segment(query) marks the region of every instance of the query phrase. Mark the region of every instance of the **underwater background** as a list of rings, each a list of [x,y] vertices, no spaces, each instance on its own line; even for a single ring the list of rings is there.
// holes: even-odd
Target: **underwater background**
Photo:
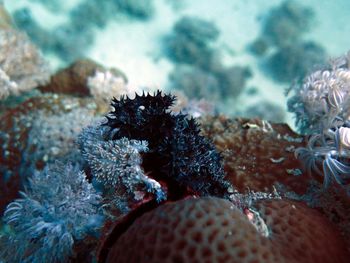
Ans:
[[[191,98],[216,99],[215,103],[224,103],[220,110],[235,115],[276,117],[278,121],[284,120],[293,125],[292,117],[286,114],[286,99],[284,95],[286,89],[296,79],[333,57],[343,55],[348,49],[349,43],[347,34],[350,30],[347,11],[350,4],[347,0],[327,1],[281,1],[277,0],[265,1],[234,1],[226,0],[214,1],[186,0],[124,1],[62,1],[18,0],[5,2],[6,7],[12,15],[19,29],[26,31],[34,43],[40,47],[53,70],[64,67],[79,57],[88,57],[105,66],[120,68],[126,75],[130,83],[155,89],[170,90],[175,89],[186,90],[185,94]],[[202,38],[203,43],[195,44],[185,43],[192,33],[194,37]],[[176,26],[185,17],[200,21],[185,21],[177,33]],[[221,69],[210,68],[209,63],[223,64]],[[188,82],[198,83],[189,88]],[[271,116],[273,111],[277,116]]]
[[[148,262],[152,263],[211,262],[348,262],[350,257],[350,46],[349,1],[221,0],[0,0],[0,262]]]

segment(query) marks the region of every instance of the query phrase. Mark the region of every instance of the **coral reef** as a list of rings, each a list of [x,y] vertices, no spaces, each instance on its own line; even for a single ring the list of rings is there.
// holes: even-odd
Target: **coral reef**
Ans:
[[[114,140],[120,139],[126,137],[131,140],[146,140],[149,145],[149,152],[143,154],[143,166],[146,172],[150,172],[152,177],[157,180],[175,181],[171,187],[181,187],[176,191],[170,191],[168,192],[179,194],[189,187],[190,189],[203,195],[213,195],[224,196],[231,185],[224,180],[224,173],[221,162],[221,158],[209,140],[199,135],[200,130],[198,125],[194,119],[182,114],[172,115],[168,109],[174,102],[175,98],[170,95],[164,95],[159,91],[153,96],[149,94],[138,95],[133,99],[123,97],[119,100],[115,99],[112,102],[113,109],[107,117],[107,122],[105,125],[111,128],[110,136]]]
[[[262,101],[262,102],[252,106],[247,107],[245,111],[242,112],[244,113],[240,113],[240,116],[244,116],[247,118],[257,118],[265,120],[276,123],[280,123],[284,122],[285,118],[285,114],[284,109],[277,104],[270,102],[266,101]]]
[[[43,85],[38,88],[43,92],[49,92],[54,93],[75,95],[82,96],[88,96],[93,94],[91,93],[97,93],[97,91],[91,91],[97,88],[93,86],[99,84],[95,82],[93,84],[91,83],[89,88],[88,80],[89,82],[89,77],[93,78],[98,72],[106,74],[108,72],[109,81],[113,82],[114,78],[122,78],[124,82],[127,82],[127,79],[124,73],[119,70],[114,68],[108,69],[105,68],[101,65],[89,59],[79,59],[70,65],[54,74],[47,85]],[[114,87],[110,92],[117,92],[117,96],[121,91],[117,91]],[[100,84],[101,86],[102,84],[103,78]]]
[[[308,75],[302,82],[292,86],[289,92],[292,96],[288,99],[288,107],[289,111],[295,114],[296,125],[301,133],[309,134],[344,124],[349,117],[348,106],[350,102],[349,98],[350,78],[350,52],[348,54],[332,60],[330,65],[323,69],[315,71]]]
[[[47,94],[39,97],[35,97],[28,100],[13,109],[9,110],[0,117],[1,130],[0,133],[0,172],[1,170],[0,186],[7,191],[0,191],[1,199],[0,213],[9,200],[15,196],[26,180],[27,176],[33,173],[33,169],[42,169],[47,163],[51,163],[59,159],[64,162],[68,160],[80,162],[79,151],[75,144],[75,141],[82,128],[92,122],[96,113],[96,104],[90,99],[86,99],[70,97],[62,95],[58,95]],[[72,121],[67,121],[67,117]]]
[[[121,97],[122,95],[131,96],[138,91],[136,87],[132,87],[126,83],[125,78],[112,73],[111,71],[99,72],[101,71],[96,71],[94,75],[87,78],[87,87],[89,88],[89,92],[93,98],[99,108],[99,112],[107,112],[109,108],[106,108],[109,106],[110,98],[113,96],[117,97]]]
[[[350,203],[349,192],[342,188],[337,185],[328,188],[327,191],[324,191],[322,183],[311,181],[309,186],[307,190],[304,194],[299,194],[281,189],[285,194],[286,197],[292,199],[302,202],[306,204],[310,207],[318,210],[328,218],[341,232],[342,236],[343,236],[348,248],[350,248]]]
[[[22,198],[16,200],[9,204],[4,214],[4,222],[10,226],[11,232],[0,239],[1,246],[0,257],[5,262],[67,262],[68,258],[73,255],[73,249],[74,243],[82,240],[88,235],[94,235],[101,226],[103,222],[103,217],[102,208],[100,207],[101,197],[87,181],[84,173],[80,171],[77,166],[57,164],[48,166],[40,173],[36,173],[30,178],[28,186],[23,193],[21,193]]]
[[[5,30],[0,30],[0,80],[1,84],[0,93],[0,99],[3,99],[11,95],[18,95],[19,93],[27,91],[47,82],[49,78],[50,71],[46,63],[41,56],[41,55],[34,45],[30,42],[26,35],[12,29],[7,29]]]
[[[166,198],[166,194],[162,189],[160,184],[156,181],[150,178],[145,174],[141,165],[142,161],[141,154],[148,151],[147,142],[145,141],[129,140],[125,138],[117,140],[108,140],[108,128],[103,126],[98,125],[85,128],[79,137],[79,143],[82,154],[91,172],[93,183],[95,183],[97,188],[101,188],[105,198],[109,200],[110,206],[115,207],[123,214],[130,209],[131,205],[141,201],[147,193],[154,193],[155,197],[158,202],[162,201]]]
[[[210,198],[188,199],[164,205],[142,215],[123,233],[117,237],[114,244],[110,249],[105,261],[101,260],[100,262],[139,262],[143,260],[155,263],[160,262],[295,262],[346,262],[349,256],[339,232],[318,212],[301,203],[287,200],[263,200],[254,203],[243,211],[237,208],[229,201],[212,197]]]
[[[292,131],[286,124],[276,124],[261,120],[255,119],[230,119],[224,116],[213,117],[209,117],[199,118],[202,127],[201,134],[211,139],[218,150],[222,153],[226,175],[226,177],[238,191],[245,192],[248,188],[254,191],[268,192],[273,190],[273,186],[280,184],[286,185],[295,192],[304,193],[307,188],[307,183],[311,177],[302,173],[300,169],[300,164],[294,159],[294,152],[296,148],[301,147],[305,145],[304,137],[300,136]]]
[[[296,155],[303,163],[305,169],[310,173],[313,171],[324,177],[324,185],[326,188],[334,181],[341,185],[348,185],[350,182],[349,171],[350,173],[350,147],[349,138],[350,124],[348,123],[349,87],[350,80],[349,67],[349,55],[333,60],[332,68],[317,71],[308,76],[301,85],[295,85],[293,91],[294,95],[289,101],[289,109],[295,113],[297,118],[297,124],[302,132],[310,134],[307,147],[303,147],[296,150]]]

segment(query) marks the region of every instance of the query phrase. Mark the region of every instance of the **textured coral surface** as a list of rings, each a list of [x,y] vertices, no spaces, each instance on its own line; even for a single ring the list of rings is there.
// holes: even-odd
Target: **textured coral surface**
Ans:
[[[296,148],[304,145],[304,138],[296,134],[285,124],[275,124],[256,119],[230,119],[223,116],[217,117],[209,117],[201,119],[202,129],[202,134],[207,137],[212,139],[216,147],[222,154],[224,158],[225,170],[227,174],[227,179],[240,191],[244,191],[248,188],[255,191],[271,191],[272,186],[277,183],[281,183],[300,193],[305,193],[307,182],[310,178],[305,174],[301,174],[299,162],[294,158],[294,151]]]
[[[228,201],[216,198],[201,198],[199,199],[189,199],[163,205],[150,212],[146,213],[135,221],[130,228],[117,239],[108,256],[107,262],[153,262],[189,262],[283,262],[348,262],[349,255],[337,230],[318,212],[297,201],[277,200],[262,201],[243,213]]]

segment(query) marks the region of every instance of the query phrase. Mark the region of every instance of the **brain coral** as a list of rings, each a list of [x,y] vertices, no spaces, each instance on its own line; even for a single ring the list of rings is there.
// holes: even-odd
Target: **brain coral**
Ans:
[[[347,252],[342,239],[336,229],[318,212],[298,202],[283,200],[267,200],[261,201],[252,208],[243,213],[230,202],[223,199],[212,198],[189,199],[163,205],[152,211],[144,214],[135,221],[128,230],[118,238],[111,249],[106,262],[131,262],[163,262],[189,262],[287,262],[348,262],[349,253]],[[255,223],[259,221],[265,226],[265,231],[260,231]]]

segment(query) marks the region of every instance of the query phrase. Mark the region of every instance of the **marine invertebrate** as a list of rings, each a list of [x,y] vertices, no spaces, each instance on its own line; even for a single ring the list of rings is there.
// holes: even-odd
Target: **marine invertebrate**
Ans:
[[[346,127],[340,127],[334,131],[330,129],[319,134],[314,134],[310,137],[306,148],[302,147],[295,150],[296,158],[301,159],[305,169],[310,173],[315,172],[324,177],[324,187],[327,188],[334,179],[338,184],[345,185],[350,183],[350,155],[349,140],[350,128]]]
[[[48,66],[41,56],[41,55],[34,45],[30,42],[26,35],[13,29],[4,29],[0,31],[0,75],[2,84],[0,91],[0,99],[3,99],[11,95],[18,95],[19,93],[27,91],[47,82],[49,78],[50,72]]]
[[[79,137],[79,142],[82,154],[91,172],[93,182],[96,186],[101,188],[105,198],[110,200],[106,202],[113,207],[117,207],[122,213],[130,209],[131,205],[142,200],[147,193],[153,193],[157,201],[160,202],[166,198],[166,194],[158,182],[148,177],[143,170],[141,154],[146,153],[148,149],[146,141],[129,140],[124,137],[118,140],[109,140],[107,136],[108,132],[108,127],[98,125],[96,126],[90,126],[84,129]]]
[[[288,109],[295,114],[296,125],[302,133],[312,134],[311,133],[329,129],[336,126],[341,126],[349,116],[348,107],[349,103],[350,77],[350,71],[349,67],[350,63],[350,54],[331,60],[331,64],[324,69],[315,71],[306,77],[302,83],[292,86],[289,92],[291,92],[293,96],[288,101]]]
[[[64,166],[61,162],[46,167],[42,172],[36,172],[29,180],[28,186],[21,194],[22,198],[16,200],[9,204],[4,214],[4,222],[10,226],[11,232],[6,235],[1,237],[2,246],[0,250],[0,259],[6,262],[66,262],[69,257],[73,255],[73,247],[75,243],[82,240],[88,235],[96,235],[103,222],[103,212],[100,206],[101,197],[88,182],[84,173],[80,171],[78,167],[69,164]]]
[[[179,194],[187,187],[200,194],[207,195],[217,195],[221,196],[226,194],[230,184],[224,180],[225,176],[221,162],[221,158],[210,141],[199,134],[200,130],[198,125],[194,119],[182,114],[172,115],[169,111],[169,107],[173,105],[175,98],[170,95],[164,95],[159,91],[153,96],[149,94],[138,95],[133,99],[126,97],[122,97],[118,100],[114,98],[111,105],[114,109],[107,116],[107,121],[104,125],[111,128],[109,134],[114,141],[125,137],[131,140],[147,140],[149,147],[149,151],[143,154],[143,161],[142,165],[146,172],[150,172],[150,176],[157,180],[174,181],[167,186],[181,188],[177,190],[168,192]]]
[[[262,200],[255,202],[247,209],[243,211],[234,206],[231,202],[223,199],[210,197],[196,199],[192,198],[162,205],[154,210],[145,213],[135,220],[126,231],[115,237],[114,242],[107,255],[100,254],[100,262],[138,262],[145,260],[152,262],[248,262],[308,262],[312,261],[323,262],[347,262],[349,254],[344,245],[344,241],[337,230],[317,211],[299,202],[284,200]]]
[[[23,177],[29,172],[33,170],[42,168],[44,163],[51,163],[59,160],[63,162],[67,162],[82,163],[82,159],[80,155],[79,150],[76,146],[76,140],[82,129],[91,123],[94,119],[94,110],[74,106],[70,111],[51,115],[44,111],[37,111],[35,118],[31,124],[27,139],[27,144],[22,153],[21,173]]]
[[[350,173],[349,128],[349,121],[348,123],[349,112],[348,108],[350,100],[349,99],[350,78],[349,65],[349,55],[334,59],[330,69],[320,70],[316,71],[306,78],[301,86],[295,86],[293,90],[294,95],[289,101],[289,109],[295,113],[297,118],[296,123],[301,131],[310,134],[307,147],[303,147],[296,150],[296,157],[302,160],[304,167],[310,173],[313,171],[324,176],[324,186],[328,187],[331,181],[335,180],[339,184],[344,185],[349,184],[350,180],[349,173]]]
[[[14,108],[9,110],[0,117],[1,128],[0,135],[0,181],[1,187],[9,186],[4,191],[0,191],[1,203],[0,214],[7,201],[14,197],[21,188],[26,180],[27,176],[32,174],[34,168],[40,170],[48,163],[51,163],[57,160],[81,163],[82,159],[75,141],[82,128],[92,122],[96,113],[96,106],[92,100],[87,98],[76,98],[62,95],[52,94],[46,94],[39,97],[31,98]],[[66,121],[70,117],[72,121]]]

